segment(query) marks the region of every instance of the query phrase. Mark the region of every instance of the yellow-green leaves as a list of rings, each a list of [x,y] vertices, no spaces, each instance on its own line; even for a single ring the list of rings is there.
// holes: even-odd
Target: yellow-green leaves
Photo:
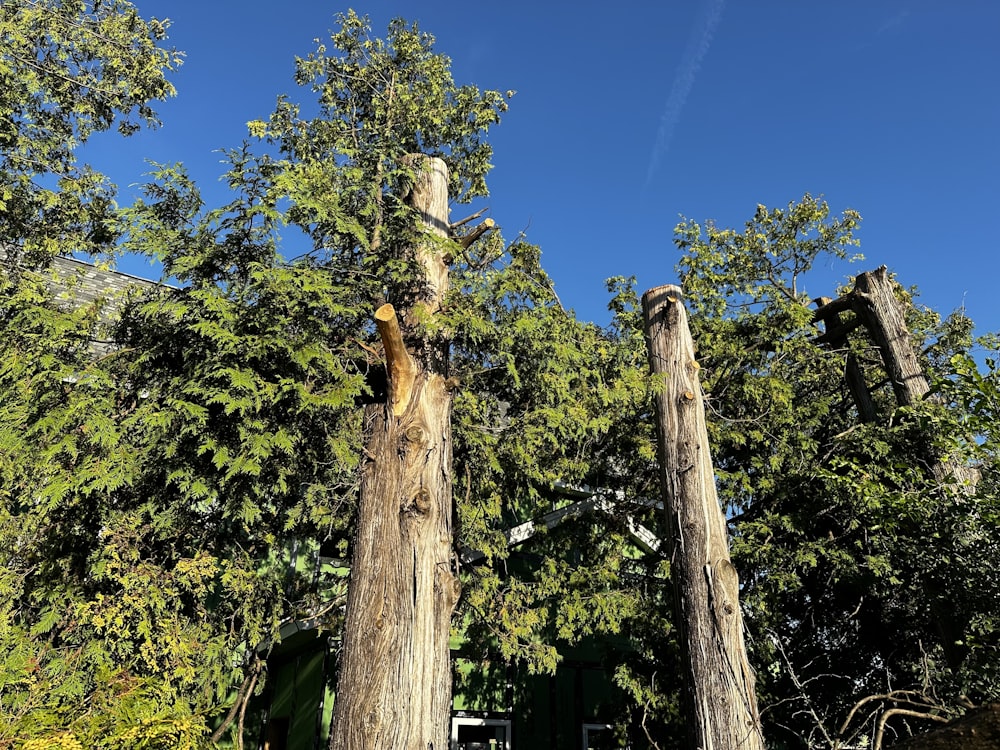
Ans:
[[[3,40],[0,62],[0,104],[4,149],[4,166],[61,173],[71,164],[73,144],[85,142],[92,133],[110,128],[118,119],[118,129],[129,134],[143,124],[157,124],[149,102],[170,97],[175,91],[163,73],[180,66],[181,54],[161,46],[165,36],[165,24],[155,20],[145,22],[130,3],[120,0],[109,2],[62,3],[55,0],[8,0],[0,10],[0,34]]]

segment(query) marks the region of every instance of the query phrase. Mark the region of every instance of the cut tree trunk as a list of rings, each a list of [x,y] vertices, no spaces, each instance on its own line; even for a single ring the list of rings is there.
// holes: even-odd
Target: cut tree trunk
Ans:
[[[746,657],[737,573],[730,559],[726,523],[717,496],[697,364],[679,287],[671,285],[647,290],[642,299],[651,370],[663,378],[663,389],[656,399],[661,475],[671,542],[671,576],[674,587],[677,626],[680,632],[684,663],[684,682],[689,748],[703,750],[764,750],[755,693],[755,679]]]
[[[366,459],[361,478],[359,517],[353,556],[342,651],[329,748],[337,750],[443,750],[448,746],[451,700],[449,635],[451,619],[459,595],[452,541],[451,431],[450,422],[451,396],[447,381],[448,341],[405,337],[391,304],[376,311],[376,321],[386,353],[389,384],[387,403],[367,407],[365,417]],[[447,227],[447,168],[440,159],[413,158],[418,177],[409,199],[432,231],[443,235]],[[425,307],[424,312],[402,311],[407,334],[417,330],[410,322],[438,310],[448,285],[447,267],[433,242],[415,250],[425,274],[413,304]]]
[[[912,407],[925,398],[931,389],[913,346],[905,318],[905,308],[896,296],[894,282],[889,277],[886,266],[857,275],[852,299],[855,313],[869,331],[879,349],[899,406]],[[938,481],[955,486],[960,492],[973,493],[980,477],[979,470],[934,455],[929,439],[924,449],[933,474]]]
[[[862,322],[870,332],[881,353],[897,402],[901,406],[912,406],[924,398],[929,390],[929,385],[910,341],[910,335],[905,319],[905,311],[895,295],[894,284],[888,276],[886,267],[882,266],[874,271],[864,272],[856,277],[853,298],[853,308]]]

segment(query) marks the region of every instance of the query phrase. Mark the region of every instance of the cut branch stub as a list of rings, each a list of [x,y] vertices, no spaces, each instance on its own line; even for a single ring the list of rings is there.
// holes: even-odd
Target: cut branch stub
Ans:
[[[491,218],[487,218],[470,231],[470,232],[458,240],[463,249],[467,249],[480,237],[495,226],[495,221]]]
[[[411,398],[416,372],[416,365],[405,346],[397,317],[392,304],[385,304],[378,309],[375,314],[376,325],[384,347],[389,384],[390,403],[394,416],[400,417],[405,411]]]

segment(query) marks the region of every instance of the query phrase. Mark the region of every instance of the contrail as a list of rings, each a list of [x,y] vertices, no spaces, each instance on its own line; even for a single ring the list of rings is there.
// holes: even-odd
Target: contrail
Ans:
[[[671,140],[701,64],[710,47],[716,28],[721,17],[725,0],[709,0],[708,9],[700,25],[693,29],[671,89],[660,123],[655,144],[650,159],[646,180],[646,188],[650,184],[661,162],[668,152]]]

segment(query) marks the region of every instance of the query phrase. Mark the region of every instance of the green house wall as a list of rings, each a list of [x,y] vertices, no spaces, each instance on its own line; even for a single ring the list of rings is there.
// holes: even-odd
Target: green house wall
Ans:
[[[459,651],[453,652],[456,675],[452,716],[510,721],[511,750],[546,748],[581,749],[583,724],[613,724],[625,699],[597,658],[597,647],[572,649],[553,675],[533,675],[499,663],[473,658]],[[333,703],[333,670],[336,647],[319,631],[307,630],[296,633],[275,650],[269,660],[269,688],[253,702],[254,719],[249,723],[245,746],[278,750],[318,750],[327,746]],[[618,745],[602,744],[591,747],[612,747]],[[285,735],[284,744],[277,735]]]

